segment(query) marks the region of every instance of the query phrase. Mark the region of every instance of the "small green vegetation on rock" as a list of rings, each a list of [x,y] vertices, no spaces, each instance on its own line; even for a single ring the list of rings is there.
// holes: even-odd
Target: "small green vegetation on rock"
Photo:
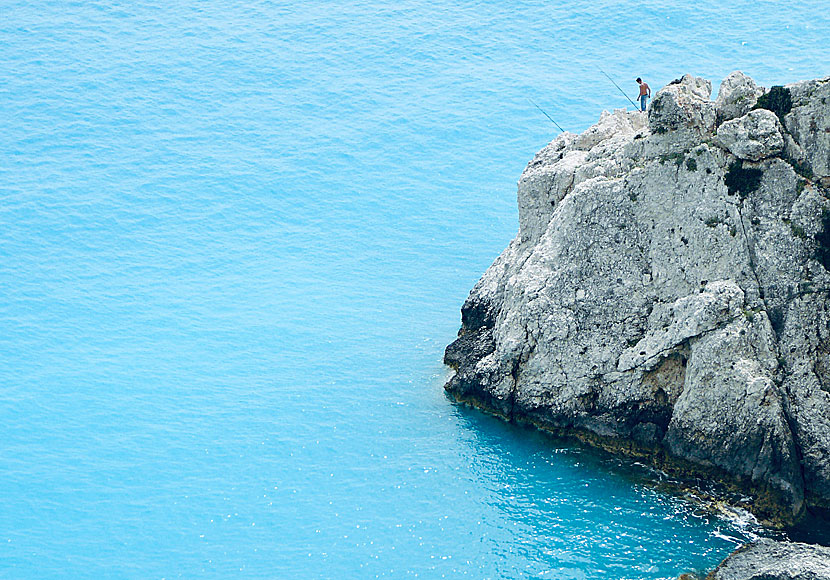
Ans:
[[[792,102],[790,90],[782,86],[773,86],[770,91],[758,98],[755,109],[761,108],[769,110],[775,113],[783,123],[784,116],[792,110]]]
[[[801,239],[805,239],[808,237],[803,227],[790,221],[788,221],[792,234],[796,237]]]
[[[661,164],[671,161],[675,163],[675,165],[679,167],[683,162],[684,158],[684,154],[681,152],[672,152],[674,153],[662,154],[660,155],[659,160]]]
[[[690,171],[696,171],[697,169],[697,164],[694,158],[690,157],[689,157],[685,159],[686,168]]]
[[[762,170],[754,168],[744,168],[742,161],[735,161],[730,165],[725,177],[725,183],[731,196],[737,194],[744,200],[748,195],[759,187],[763,174]]]

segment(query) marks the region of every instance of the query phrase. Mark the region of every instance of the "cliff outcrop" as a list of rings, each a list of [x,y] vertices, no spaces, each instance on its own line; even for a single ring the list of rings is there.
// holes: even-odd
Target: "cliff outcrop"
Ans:
[[[647,115],[636,111],[603,112],[599,122],[580,135],[563,133],[538,153],[523,172],[518,185],[519,233],[481,278],[462,307],[462,326],[457,340],[447,347],[444,361],[456,371],[445,387],[452,397],[512,420],[524,421],[613,450],[643,457],[671,472],[732,484],[752,495],[746,506],[774,525],[794,523],[806,510],[830,510],[830,78],[764,90],[740,72],[726,78],[714,102],[709,81],[687,75],[656,93]]]

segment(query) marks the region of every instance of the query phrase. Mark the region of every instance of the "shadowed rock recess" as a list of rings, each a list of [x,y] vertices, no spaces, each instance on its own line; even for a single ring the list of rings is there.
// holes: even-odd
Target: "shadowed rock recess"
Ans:
[[[794,524],[807,510],[826,514],[830,506],[830,169],[830,78],[797,83],[765,91],[740,72],[724,80],[716,101],[710,101],[711,82],[688,74],[657,93],[647,114],[633,111],[603,112],[598,123],[579,135],[564,133],[535,155],[518,184],[519,233],[472,290],[462,309],[462,326],[457,340],[447,347],[444,361],[456,371],[445,387],[453,397],[511,420],[529,422],[558,434],[575,436],[600,447],[645,458],[673,474],[733,485],[746,495],[745,505],[770,525]]]

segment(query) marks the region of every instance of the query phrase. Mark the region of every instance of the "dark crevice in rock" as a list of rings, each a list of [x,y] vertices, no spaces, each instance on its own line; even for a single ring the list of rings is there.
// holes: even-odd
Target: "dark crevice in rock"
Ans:
[[[649,444],[656,445],[660,444],[668,429],[676,404],[684,389],[689,351],[687,340],[677,351],[665,357],[662,362],[651,370],[644,373],[642,381],[643,385],[650,388],[654,394],[651,412],[648,417],[642,417],[641,420],[647,421],[659,427],[659,431],[653,440],[643,442]]]
[[[826,270],[830,271],[830,210],[825,209],[822,214],[822,231],[815,236],[815,241],[817,245],[815,253],[816,257],[825,269]]]
[[[758,296],[764,306],[764,310],[769,312],[769,306],[766,299],[764,290],[757,271],[757,258],[755,254],[755,248],[751,238],[748,233],[745,223],[745,219],[740,205],[734,205],[738,214],[738,222],[741,227],[741,232],[745,248],[747,252],[749,268],[755,282],[756,288],[758,292]],[[776,348],[778,348],[777,332],[773,325],[773,329],[776,339]]]
[[[805,490],[805,477],[802,451],[799,442],[796,421],[790,407],[791,396],[783,389],[787,372],[786,366],[782,364],[780,337],[783,330],[785,320],[783,308],[779,311],[775,309],[771,309],[766,299],[757,269],[755,252],[754,247],[747,232],[742,211],[740,206],[736,206],[739,216],[744,243],[748,253],[750,270],[759,291],[759,296],[768,315],[779,363],[778,367],[779,375],[773,383],[781,405],[782,412],[796,455],[799,481],[795,483]]]
[[[515,416],[515,410],[520,371],[520,367],[519,360],[514,360],[511,370],[512,387],[508,396],[508,401],[509,409],[508,416],[510,420],[513,420]]]
[[[792,100],[790,90],[782,86],[773,86],[768,92],[759,97],[756,104],[753,108],[757,109],[761,108],[769,110],[776,114],[783,125],[785,116],[792,110]]]

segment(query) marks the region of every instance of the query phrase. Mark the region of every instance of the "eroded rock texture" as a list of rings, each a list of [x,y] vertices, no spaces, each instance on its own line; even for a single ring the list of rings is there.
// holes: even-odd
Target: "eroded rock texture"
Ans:
[[[802,82],[775,91],[792,100],[788,111],[762,109],[765,94],[747,76],[733,72],[716,102],[710,100],[711,83],[688,75],[658,92],[648,113],[614,111],[581,135],[564,133],[539,152],[524,171],[518,186],[519,234],[482,277],[463,306],[460,337],[447,348],[445,362],[457,370],[445,388],[456,398],[511,419],[528,421],[558,432],[576,434],[596,444],[653,458],[655,462],[738,485],[754,494],[753,509],[773,523],[796,521],[806,506],[830,509],[830,248],[830,99],[830,79]]]
[[[767,540],[761,540],[741,547],[720,564],[717,569],[707,576],[707,580],[830,580],[830,548],[800,543],[782,542]]]

